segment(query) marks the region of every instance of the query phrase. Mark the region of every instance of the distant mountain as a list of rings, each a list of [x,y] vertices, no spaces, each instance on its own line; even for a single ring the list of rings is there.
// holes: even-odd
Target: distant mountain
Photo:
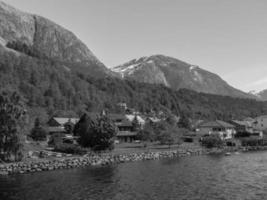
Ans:
[[[249,93],[254,95],[259,99],[263,101],[267,101],[267,89],[265,90],[263,90],[259,92],[254,91],[250,91]]]
[[[156,84],[162,84],[173,89],[178,90],[182,88],[193,90],[199,92],[222,95],[235,97],[248,98],[255,98],[255,96],[241,91],[232,87],[225,81],[217,75],[200,68],[200,67],[193,65],[187,63],[174,58],[162,55],[156,55],[148,57],[143,57],[139,59],[135,59],[128,62],[122,65],[117,66],[111,69],[115,72],[120,74],[122,78],[127,79],[132,79],[141,82]]]
[[[83,43],[71,32],[51,21],[43,17],[26,13],[12,7],[1,1],[0,2],[0,48],[1,48],[7,51],[16,51],[18,56],[21,53],[40,58],[44,58],[63,63],[69,67],[77,66],[77,69],[81,70],[82,72],[96,74],[107,74],[111,73],[96,57],[87,47],[84,43]]]

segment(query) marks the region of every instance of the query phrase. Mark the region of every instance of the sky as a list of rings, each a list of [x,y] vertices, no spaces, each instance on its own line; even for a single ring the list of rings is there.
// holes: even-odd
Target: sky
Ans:
[[[161,54],[174,57],[217,74],[233,86],[244,91],[254,90],[259,91],[267,88],[267,0],[261,0],[44,0],[2,0],[5,2],[22,10],[43,16],[63,26],[71,31],[88,46],[91,51],[108,67],[119,65],[135,58],[157,54]]]

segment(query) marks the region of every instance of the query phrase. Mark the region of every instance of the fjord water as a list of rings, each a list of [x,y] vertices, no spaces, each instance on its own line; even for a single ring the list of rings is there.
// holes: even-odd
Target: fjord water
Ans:
[[[168,200],[174,199],[195,200],[247,200],[267,199],[267,152],[256,152],[254,153],[242,153],[238,155],[226,156],[203,156],[172,159],[166,159],[154,161],[145,161],[121,164],[114,166],[99,167],[95,168],[89,167],[76,169],[55,171],[29,174],[6,176],[0,177],[0,200],[16,199],[23,200],[53,200],[62,199],[66,200],[91,199],[102,200],[109,199],[122,200],[139,199]]]

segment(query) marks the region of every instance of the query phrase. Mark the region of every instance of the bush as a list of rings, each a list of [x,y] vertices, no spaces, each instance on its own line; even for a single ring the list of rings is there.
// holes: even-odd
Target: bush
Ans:
[[[34,127],[31,132],[30,136],[33,140],[38,141],[45,141],[47,136],[47,132],[45,128],[41,127]]]
[[[223,142],[221,138],[219,136],[215,135],[209,135],[211,136],[203,137],[201,141],[202,145],[206,147],[207,148],[212,148],[216,147],[219,148],[223,146]]]
[[[77,154],[81,155],[86,153],[86,150],[77,145],[71,144],[64,143],[60,144],[57,144],[55,147],[54,151],[63,153],[72,154]]]
[[[58,133],[51,135],[51,136],[48,142],[48,145],[54,147],[63,143],[63,138],[64,134],[60,133]]]

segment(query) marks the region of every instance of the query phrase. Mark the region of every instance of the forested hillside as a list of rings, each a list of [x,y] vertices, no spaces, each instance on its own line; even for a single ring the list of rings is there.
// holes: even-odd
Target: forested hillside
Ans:
[[[85,111],[100,111],[104,109],[110,112],[118,112],[117,104],[124,101],[128,106],[145,113],[161,111],[178,115],[182,113],[192,118],[201,119],[215,118],[220,119],[251,117],[262,114],[267,114],[267,103],[248,99],[238,99],[229,97],[199,93],[179,88],[186,88],[198,91],[218,94],[228,88],[226,92],[220,94],[234,96],[231,88],[217,77],[196,67],[191,66],[176,59],[164,56],[159,56],[143,59],[144,66],[157,66],[167,75],[171,78],[169,84],[153,84],[139,82],[130,79],[122,80],[118,75],[110,70],[93,54],[91,50],[70,31],[45,18],[20,11],[0,1],[0,90],[17,90],[25,99],[31,122],[37,116],[44,121],[51,115],[79,115]],[[186,79],[191,87],[179,86],[179,80]],[[176,71],[179,75],[182,68],[187,76],[173,76]],[[199,83],[203,83],[206,88],[198,89]],[[225,87],[218,87],[218,85],[225,85]],[[173,87],[167,87],[172,83]],[[213,91],[207,92],[215,87]],[[209,81],[210,79],[219,81]]]
[[[120,79],[109,76],[96,77],[77,69],[74,63],[68,65],[45,58],[37,58],[23,54],[18,55],[12,51],[7,51],[0,48],[0,89],[17,90],[25,97],[30,115],[35,116],[40,115],[44,118],[56,114],[62,110],[80,115],[84,110],[91,111],[98,111],[105,109],[111,112],[116,112],[118,102],[125,102],[130,106],[142,112],[158,111],[171,112],[178,115],[182,112],[193,118],[215,118],[219,119],[240,118],[263,114],[267,114],[267,103],[248,99],[240,99],[223,96],[199,93],[184,89],[177,91],[173,90],[162,85],[155,85]]]

